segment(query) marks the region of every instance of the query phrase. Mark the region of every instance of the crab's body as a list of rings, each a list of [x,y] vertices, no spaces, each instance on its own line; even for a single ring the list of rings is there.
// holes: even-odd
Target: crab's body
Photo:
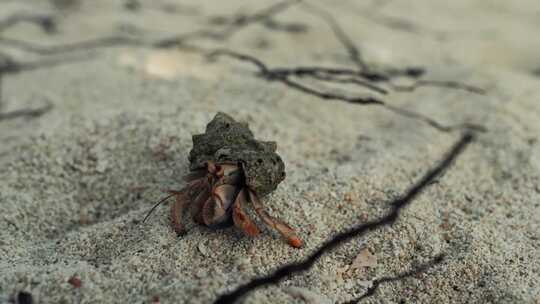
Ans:
[[[171,206],[171,217],[174,230],[180,235],[185,232],[182,222],[183,210],[190,206],[193,219],[198,223],[213,228],[220,228],[229,226],[233,224],[250,236],[255,236],[261,233],[244,209],[249,203],[264,223],[279,231],[292,247],[302,247],[302,242],[296,235],[293,229],[285,223],[271,216],[265,211],[259,198],[275,190],[278,184],[285,178],[284,163],[276,152],[276,142],[265,142],[256,140],[246,124],[236,122],[230,116],[219,112],[207,126],[205,134],[193,135],[193,148],[189,154],[190,172],[185,178],[189,184],[180,191],[168,190],[170,194],[176,198],[176,202]]]

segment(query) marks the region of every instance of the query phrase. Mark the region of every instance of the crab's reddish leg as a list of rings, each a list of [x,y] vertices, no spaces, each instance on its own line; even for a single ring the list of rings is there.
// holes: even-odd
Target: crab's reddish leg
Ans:
[[[201,180],[203,178],[207,175],[207,171],[205,170],[195,170],[197,171],[193,171],[187,174],[183,177],[183,180],[189,182]]]
[[[217,165],[212,161],[207,161],[206,164],[206,170],[211,174],[215,174],[219,169],[219,165]]]
[[[192,205],[191,212],[193,220],[198,223],[204,225],[204,221],[202,217],[202,210],[205,203],[208,199],[209,199],[210,195],[209,191],[207,189],[203,189],[195,198]]]
[[[171,205],[171,223],[175,232],[179,235],[185,234],[185,229],[182,223],[182,218],[186,207],[194,197],[198,197],[200,193],[205,191],[206,182],[206,178],[200,178],[198,179],[192,179],[185,188],[179,191],[173,190],[165,190],[165,192],[175,196],[176,200],[174,204]]]
[[[208,226],[212,225],[213,210],[213,206],[215,203],[214,197],[210,194],[207,199],[204,203],[201,211],[200,212],[200,216],[204,224]]]
[[[206,172],[205,171],[203,175],[201,171],[196,171],[185,176],[184,179],[190,179],[200,174],[201,177],[198,179],[194,179],[188,184],[192,185],[189,188],[194,190],[190,195],[192,201],[191,212],[192,217],[194,221],[200,224],[204,224],[202,217],[202,211],[203,207],[209,196],[212,188],[212,184],[214,181],[214,177]]]
[[[212,191],[212,199],[205,202],[202,213],[203,219],[206,225],[211,226],[217,225],[226,221],[228,216],[227,211],[233,203],[235,199],[237,191],[236,186],[227,184],[221,184],[214,187]]]
[[[233,205],[232,215],[235,226],[241,230],[246,234],[250,236],[255,236],[259,235],[260,231],[256,225],[252,221],[243,209],[243,206],[246,201],[246,197],[245,190],[241,190],[237,196],[235,201]]]
[[[261,219],[268,225],[272,227],[278,231],[283,237],[287,239],[288,243],[292,246],[296,248],[302,247],[303,243],[301,239],[297,236],[295,232],[290,226],[278,219],[272,217],[264,210],[263,206],[258,197],[252,190],[248,190],[250,203],[252,203],[256,212]]]
[[[216,171],[212,174],[215,174],[219,179],[220,184],[239,184],[241,176],[241,172],[239,168],[237,163],[225,161],[226,162],[221,162],[215,165]]]
[[[181,191],[167,190],[168,193],[175,196],[176,200],[174,204],[171,205],[171,221],[173,228],[177,235],[181,235],[185,233],[185,229],[182,223],[182,219],[183,211],[188,202],[187,188],[185,188]]]

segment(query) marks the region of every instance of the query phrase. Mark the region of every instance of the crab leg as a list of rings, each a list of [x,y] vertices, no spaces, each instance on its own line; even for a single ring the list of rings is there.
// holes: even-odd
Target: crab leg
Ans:
[[[199,193],[201,191],[206,188],[206,189],[210,189],[209,183],[209,179],[205,176],[201,177],[203,178],[193,179],[187,183],[189,184],[186,187],[189,193],[188,194],[191,198],[196,197]],[[185,178],[183,179],[192,178],[187,175],[183,177]]]
[[[248,190],[250,200],[253,205],[255,210],[258,215],[265,223],[273,228],[279,232],[288,242],[292,246],[296,248],[300,248],[303,244],[302,240],[298,237],[293,229],[288,225],[280,220],[275,218],[271,216],[264,210],[263,206],[258,197],[252,190]]]
[[[234,185],[239,184],[242,177],[242,173],[237,164],[233,162],[222,162],[216,165],[217,170],[214,174],[219,178],[216,185],[227,184]]]
[[[213,206],[215,203],[214,199],[212,195],[209,195],[207,199],[204,203],[200,212],[200,217],[205,225],[207,226],[211,225],[211,221],[213,216]]]
[[[212,227],[219,225],[227,221],[228,217],[227,212],[232,204],[235,198],[236,194],[236,186],[224,184],[214,187],[211,198],[205,203],[203,207],[202,214],[204,222],[207,226]]]
[[[191,214],[194,221],[200,224],[204,224],[204,221],[202,216],[202,212],[204,205],[209,198],[210,196],[208,189],[204,189],[195,197],[191,210]]]
[[[174,204],[171,205],[171,222],[174,230],[178,235],[182,235],[186,232],[182,222],[183,211],[188,202],[188,192],[187,194],[188,189],[184,188],[183,190],[179,191],[171,190],[167,190],[168,193],[175,196],[176,200]]]
[[[206,177],[207,173],[205,170],[197,170],[189,173],[184,176],[183,175],[183,180],[187,182],[190,182],[199,180],[205,177]]]
[[[241,230],[246,234],[250,236],[255,236],[259,235],[260,231],[257,227],[245,212],[243,209],[243,205],[246,201],[246,197],[245,190],[241,190],[237,196],[235,201],[233,205],[232,215],[235,226]]]
[[[203,192],[205,192],[206,179],[202,178],[198,178],[200,179],[195,179],[189,182],[188,186],[179,191],[175,190],[166,190],[165,192],[175,196],[176,200],[174,204],[171,205],[171,221],[174,231],[179,235],[183,235],[185,232],[185,228],[182,223],[182,219],[184,212],[184,210],[193,197],[197,197]]]

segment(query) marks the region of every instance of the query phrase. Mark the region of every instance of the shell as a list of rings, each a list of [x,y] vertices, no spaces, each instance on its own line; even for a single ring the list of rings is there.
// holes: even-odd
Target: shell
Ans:
[[[193,135],[193,147],[189,154],[190,170],[196,170],[204,167],[206,161],[212,161],[216,162],[229,161],[240,162],[244,171],[246,185],[253,190],[261,197],[275,190],[280,182],[284,180],[285,176],[285,166],[281,158],[276,152],[277,146],[275,142],[269,141],[259,141],[255,139],[253,134],[246,123],[241,123],[236,121],[230,116],[219,111],[212,120],[207,124],[205,133],[201,134]]]

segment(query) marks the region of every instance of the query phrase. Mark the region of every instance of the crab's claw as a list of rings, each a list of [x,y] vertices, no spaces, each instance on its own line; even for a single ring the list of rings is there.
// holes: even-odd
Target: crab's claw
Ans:
[[[232,215],[235,226],[241,230],[246,234],[250,236],[256,236],[260,234],[260,231],[250,218],[248,214],[244,210],[244,205],[246,201],[246,195],[245,190],[241,190],[236,199],[233,206],[233,210]]]
[[[295,231],[289,225],[282,221],[271,216],[265,211],[261,202],[257,195],[252,190],[248,190],[250,203],[252,203],[256,212],[259,216],[265,223],[279,232],[287,241],[292,247],[299,248],[303,247],[303,241],[297,236]]]

